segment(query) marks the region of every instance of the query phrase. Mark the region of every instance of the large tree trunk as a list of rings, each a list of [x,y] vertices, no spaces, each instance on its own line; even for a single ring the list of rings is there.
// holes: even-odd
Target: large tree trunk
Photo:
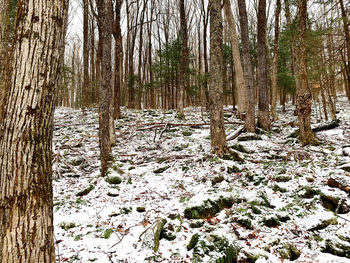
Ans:
[[[102,48],[101,65],[101,75],[99,89],[99,131],[100,147],[101,169],[102,176],[105,176],[108,169],[112,161],[111,145],[112,139],[111,124],[112,126],[111,117],[111,104],[112,100],[111,83],[112,74],[111,69],[111,61],[112,19],[111,21],[112,13],[112,0],[96,0],[97,9],[98,9],[100,33],[100,39]]]
[[[238,102],[237,100],[238,111],[241,113],[246,110],[246,87],[243,70],[241,62],[241,58],[239,50],[238,39],[236,31],[236,27],[231,7],[229,0],[224,0],[224,6],[225,16],[229,26],[231,43],[232,47],[232,52],[234,64],[235,72],[235,78],[236,82],[237,92]]]
[[[271,113],[273,121],[275,121],[278,119],[276,111],[277,97],[277,77],[278,71],[277,73],[278,67],[278,52],[279,32],[279,18],[281,10],[281,2],[280,0],[276,0],[275,21],[274,32],[275,30],[274,41],[274,49],[273,64],[272,69],[271,90]]]
[[[6,83],[8,87],[9,94],[4,113],[5,118],[0,131],[0,263],[20,263],[55,262],[55,254],[53,232],[53,204],[52,181],[52,143],[54,100],[59,73],[61,50],[64,44],[64,23],[68,8],[68,1],[56,0],[24,0],[19,2],[16,26],[10,65],[11,71]]]
[[[311,129],[311,111],[312,97],[308,86],[307,73],[306,48],[306,32],[307,10],[307,0],[299,0],[299,49],[298,60],[299,64],[298,69],[299,69],[297,91],[297,101],[296,110],[298,117],[299,127],[300,131],[299,136],[301,141],[303,145],[307,145],[313,142],[315,138],[313,133]]]
[[[346,67],[347,81],[347,85],[350,89],[350,41],[349,22],[349,17],[347,16],[343,1],[344,0],[339,0],[339,2],[341,10],[342,17],[344,30],[346,47],[347,63],[345,63]]]
[[[259,85],[258,120],[258,126],[266,130],[271,130],[271,122],[269,114],[269,101],[268,90],[267,67],[267,63],[266,26],[266,0],[259,0],[258,11],[258,49],[258,79]]]
[[[180,23],[181,45],[181,55],[180,74],[179,93],[178,102],[177,106],[178,116],[180,119],[184,119],[185,115],[184,114],[184,93],[186,86],[186,74],[188,59],[188,49],[187,44],[188,40],[187,27],[186,14],[184,0],[180,0]]]
[[[251,59],[249,38],[248,23],[246,8],[245,0],[238,0],[238,5],[240,17],[241,34],[242,42],[242,46],[243,62],[245,78],[246,86],[246,91],[247,107],[246,105],[247,112],[245,124],[245,129],[249,132],[256,132],[255,119],[255,94],[253,74]]]
[[[226,138],[224,126],[223,105],[223,77],[222,79],[223,61],[222,51],[223,43],[223,30],[221,8],[220,2],[216,0],[209,0],[210,27],[210,85],[209,89],[210,105],[210,125],[211,143],[212,151],[219,156],[222,156],[228,149],[226,143]]]

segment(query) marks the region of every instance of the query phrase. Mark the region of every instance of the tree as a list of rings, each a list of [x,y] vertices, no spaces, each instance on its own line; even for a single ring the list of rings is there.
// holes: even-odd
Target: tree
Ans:
[[[245,0],[238,0],[238,4],[240,19],[242,46],[243,62],[245,78],[246,86],[247,104],[246,109],[247,107],[247,114],[245,124],[245,129],[249,132],[256,132],[255,119],[255,92],[253,82],[253,75],[251,59],[249,38],[248,23]]]
[[[246,110],[246,86],[244,78],[243,68],[242,67],[240,54],[239,50],[238,39],[236,31],[236,27],[231,7],[229,0],[224,0],[224,6],[225,16],[229,26],[232,49],[233,60],[235,71],[235,75],[237,91],[238,101],[238,111],[241,113]]]
[[[259,0],[258,11],[258,19],[257,23],[258,31],[258,65],[259,87],[259,92],[258,115],[258,126],[266,130],[271,130],[271,122],[269,114],[269,102],[268,89],[267,68],[266,31],[266,0]]]
[[[228,150],[226,143],[226,138],[224,126],[223,105],[223,80],[222,76],[223,66],[223,57],[222,53],[223,43],[223,30],[221,8],[220,1],[214,0],[209,0],[209,7],[208,7],[210,18],[210,84],[209,88],[210,106],[210,125],[211,143],[212,151],[219,156],[223,156]]]
[[[89,14],[88,1],[90,0],[83,0],[83,76],[82,105],[83,109],[84,109],[89,106],[89,96],[90,90],[89,92],[90,87],[89,80],[89,47],[88,43],[89,39]]]
[[[21,0],[18,4],[17,20],[14,34],[9,73],[5,84],[10,92],[4,111],[5,118],[0,128],[0,256],[0,262],[32,263],[43,262],[55,262],[55,254],[53,232],[53,204],[52,181],[52,143],[54,100],[59,73],[61,50],[64,45],[64,23],[68,8],[68,1],[56,0],[49,1],[43,0]]]
[[[298,117],[299,129],[299,138],[303,145],[307,145],[312,143],[315,141],[315,137],[312,131],[311,126],[311,107],[312,99],[310,90],[308,86],[307,64],[306,55],[306,35],[307,13],[307,0],[299,0],[298,8],[299,10],[299,41],[298,64],[299,62],[298,71],[299,71],[298,78],[297,91],[296,112]]]
[[[105,176],[112,161],[111,145],[113,138],[113,121],[111,113],[112,93],[111,83],[112,78],[111,61],[112,32],[112,28],[113,6],[112,0],[96,0],[96,4],[98,12],[98,23],[100,35],[99,34],[102,49],[101,56],[101,74],[99,86],[99,132],[100,148],[101,170],[102,176]]]
[[[278,119],[276,111],[277,93],[277,78],[278,71],[277,73],[278,67],[278,52],[279,32],[279,18],[281,10],[281,2],[280,0],[276,0],[275,20],[274,33],[275,33],[274,37],[274,41],[273,62],[273,67],[272,71],[271,88],[271,114],[274,122]]]
[[[187,44],[188,40],[187,27],[186,14],[184,0],[179,0],[180,6],[180,24],[181,46],[181,55],[180,76],[179,94],[178,103],[178,115],[181,120],[185,117],[184,112],[184,93],[186,86],[186,75],[188,56],[188,49]]]

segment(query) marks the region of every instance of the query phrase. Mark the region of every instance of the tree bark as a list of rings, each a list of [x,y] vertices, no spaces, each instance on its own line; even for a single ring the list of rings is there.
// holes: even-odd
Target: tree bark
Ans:
[[[299,12],[299,49],[298,60],[299,64],[298,71],[299,71],[298,78],[297,92],[296,111],[298,116],[299,130],[300,130],[299,135],[300,140],[303,145],[307,145],[313,143],[315,139],[314,135],[311,129],[311,110],[312,98],[310,90],[308,86],[307,73],[306,48],[306,38],[307,4],[307,0],[299,0],[299,6],[298,4]]]
[[[277,77],[278,71],[277,73],[278,67],[278,52],[279,32],[279,18],[281,10],[281,2],[280,0],[276,0],[275,20],[274,33],[275,31],[274,40],[274,51],[272,71],[271,88],[271,113],[273,121],[279,120],[276,112],[277,96]]]
[[[181,120],[185,118],[184,111],[184,93],[186,86],[186,75],[188,60],[188,49],[187,44],[188,40],[187,25],[186,14],[184,0],[180,0],[180,24],[181,46],[181,55],[180,74],[179,93],[178,102],[177,106],[178,116]]]
[[[243,65],[244,67],[245,80],[246,84],[247,112],[245,124],[245,128],[247,132],[256,132],[255,119],[255,93],[253,75],[252,65],[251,60],[250,47],[248,26],[248,22],[246,8],[245,0],[238,0],[238,5],[240,17],[241,34],[242,42]]]
[[[220,2],[216,0],[209,0],[209,5],[208,9],[210,16],[210,85],[209,89],[210,105],[210,125],[211,143],[212,151],[219,156],[223,156],[228,150],[226,143],[226,138],[224,126],[223,105],[223,81],[222,77],[223,63],[222,46],[223,48],[223,30],[221,8]]]
[[[5,118],[0,128],[0,262],[33,263],[42,262],[55,263],[55,255],[53,231],[53,203],[52,180],[52,141],[54,102],[59,73],[61,50],[64,44],[64,23],[68,8],[68,1],[56,0],[49,1],[43,0],[23,0],[18,2],[17,20],[12,48],[9,77],[6,82],[9,91],[9,95],[4,112]]]
[[[122,36],[120,23],[121,11],[122,0],[117,0],[116,3],[115,10],[114,31],[113,30],[115,45],[115,57],[114,66],[115,70],[114,74],[114,110],[113,115],[114,119],[118,119],[121,118],[121,113],[120,109],[121,103],[121,83],[122,77],[121,73],[122,69],[123,51],[122,42]]]
[[[236,31],[236,27],[231,7],[229,0],[224,0],[224,7],[225,15],[229,28],[230,32],[230,36],[232,48],[232,52],[235,71],[235,76],[237,92],[238,99],[237,103],[238,111],[241,113],[246,110],[246,83],[245,83],[243,70],[241,62],[241,58],[239,50],[238,39]]]
[[[112,18],[112,0],[96,0],[96,4],[98,11],[98,15],[100,31],[100,39],[102,48],[101,63],[101,75],[99,89],[99,133],[100,147],[101,169],[101,175],[105,176],[108,169],[112,161],[111,144],[112,139],[111,136],[111,101],[112,103],[111,80],[112,75],[111,68],[111,57],[112,23],[111,16]]]
[[[267,68],[266,31],[266,0],[259,0],[258,11],[258,45],[258,73],[259,91],[258,114],[258,126],[266,130],[271,130],[271,122],[269,114],[269,102],[268,89]]]
[[[345,63],[346,65],[347,81],[347,85],[350,89],[350,40],[349,23],[349,19],[346,13],[346,11],[344,5],[343,0],[339,0],[339,2],[341,10],[342,17],[344,30],[346,47],[347,53],[346,51],[347,57],[347,63]]]
[[[89,95],[90,91],[89,72],[89,47],[88,43],[89,39],[89,6],[88,1],[90,0],[83,0],[83,80],[82,101],[82,106],[83,110],[89,106]]]

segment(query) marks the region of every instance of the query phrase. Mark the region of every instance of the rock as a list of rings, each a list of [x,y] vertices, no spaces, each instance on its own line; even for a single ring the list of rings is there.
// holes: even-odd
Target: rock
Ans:
[[[193,133],[190,131],[183,131],[182,134],[183,136],[188,137],[186,136],[191,136]]]
[[[299,258],[301,254],[301,253],[293,244],[289,243],[285,243],[282,248],[278,249],[277,251],[280,256],[284,259],[293,261]]]
[[[282,222],[286,222],[290,220],[291,219],[289,215],[290,214],[284,213],[281,213],[277,214],[278,219]]]
[[[342,150],[342,154],[345,156],[350,156],[350,147],[344,147]]]
[[[238,161],[238,162],[243,161],[243,159],[236,151],[230,150],[230,152],[229,153],[224,155],[224,156],[221,158],[225,160]]]
[[[252,220],[247,216],[240,216],[236,218],[235,217],[235,222],[236,222],[249,229],[252,229]]]
[[[112,190],[107,192],[107,196],[114,197],[118,197],[119,196],[119,192],[118,191],[114,191],[114,189],[112,189]]]
[[[164,166],[166,167],[162,167],[155,170],[153,172],[157,174],[163,173],[165,171],[169,168],[171,167],[169,166]]]
[[[350,176],[343,175],[337,174],[339,175],[332,175],[328,180],[328,184],[331,188],[332,187],[338,188],[348,193],[350,193]]]
[[[110,175],[106,177],[105,180],[108,183],[113,185],[117,184],[120,184],[122,182],[122,178],[118,176],[114,176]]]
[[[72,228],[75,228],[76,226],[76,224],[72,222],[61,222],[63,223],[59,224],[60,228],[64,229],[66,231]]]
[[[252,153],[253,152],[248,150],[241,144],[236,144],[232,146],[232,150],[233,149],[240,152],[250,154],[248,153]]]
[[[233,197],[229,197],[217,196],[218,197],[213,197],[209,198],[201,203],[201,204],[196,205],[185,208],[184,213],[185,218],[190,219],[206,219],[209,215],[213,217],[214,216],[218,213],[225,208],[231,208],[235,201]]]
[[[176,239],[176,236],[173,231],[171,231],[168,229],[164,228],[161,232],[160,237],[160,239],[164,239],[170,241],[172,241]]]
[[[333,196],[329,194],[321,194],[321,201],[324,208],[329,209],[334,212],[336,212],[340,214],[345,214],[349,212],[350,212],[350,206],[348,203],[347,199],[343,198],[345,199],[340,200],[340,197],[336,196]]]
[[[313,231],[320,230],[324,229],[330,225],[334,225],[338,224],[337,218],[335,217],[331,217],[333,218],[320,220],[320,222],[314,226],[308,229],[309,231]]]
[[[275,215],[269,215],[271,216],[267,216],[263,218],[263,224],[268,227],[273,227],[281,225],[279,218]]]
[[[245,141],[258,140],[262,140],[262,139],[259,135],[255,134],[247,134],[249,135],[245,135],[238,137],[238,139],[236,140],[241,141]]]
[[[343,170],[347,172],[350,172],[350,164],[345,164],[339,167],[338,168]]]
[[[121,209],[121,213],[123,214],[127,214],[131,213],[133,209],[131,208],[133,207],[124,207]]]
[[[252,262],[252,263],[256,262],[260,259],[264,259],[267,260],[268,258],[267,252],[261,249],[256,249],[252,250],[244,251],[244,253],[247,258],[247,262]]]
[[[287,189],[282,187],[277,184],[274,184],[272,188],[274,192],[278,192],[285,193],[287,192]]]
[[[312,187],[307,186],[303,189],[305,190],[299,195],[303,198],[308,198],[306,199],[312,198],[316,195],[319,195],[321,193],[320,190],[312,188]]]
[[[241,172],[241,169],[234,165],[227,167],[227,173],[229,174]]]
[[[84,158],[80,156],[81,157],[77,157],[75,158],[70,160],[69,163],[73,166],[80,166],[84,161],[85,163],[85,159]]]
[[[275,179],[274,177],[275,181],[280,182],[287,182],[291,180],[292,178],[289,176],[281,175],[276,176]]]
[[[155,252],[157,252],[159,248],[159,244],[161,232],[163,230],[165,223],[166,225],[167,220],[162,218],[158,218],[152,226],[148,228],[144,234],[142,245],[142,249],[148,250],[152,250]]]
[[[329,253],[337,256],[349,258],[350,260],[350,230],[345,228],[340,228],[333,236],[333,237],[326,239],[324,247],[322,248],[322,252],[327,253]]]
[[[188,251],[192,250],[198,242],[199,238],[200,235],[197,233],[193,235],[192,236],[189,243],[186,247]]]
[[[90,185],[81,191],[80,191],[75,195],[79,197],[84,196],[90,193],[94,188],[94,187],[91,183]]]
[[[146,211],[145,207],[136,207],[136,211],[140,213],[145,212]]]
[[[190,223],[190,227],[193,228],[199,228],[203,226],[205,222],[204,220],[195,220],[195,221]]]
[[[212,179],[212,185],[214,185],[218,183],[220,183],[224,181],[224,177],[221,175],[219,176],[217,176]]]

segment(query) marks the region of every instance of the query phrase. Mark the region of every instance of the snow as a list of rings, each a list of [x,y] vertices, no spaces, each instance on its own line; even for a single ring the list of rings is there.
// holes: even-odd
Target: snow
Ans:
[[[243,158],[244,162],[226,161],[210,154],[209,125],[196,127],[184,126],[151,128],[144,123],[183,123],[176,118],[176,112],[159,110],[141,111],[123,109],[124,118],[116,122],[117,145],[113,147],[114,162],[111,176],[120,176],[123,180],[121,184],[111,185],[101,178],[99,170],[98,115],[95,109],[86,112],[85,116],[78,110],[59,108],[55,111],[54,152],[53,168],[54,172],[54,218],[57,262],[148,262],[147,257],[154,256],[163,262],[190,262],[194,251],[187,251],[186,247],[194,233],[205,233],[205,227],[214,227],[217,234],[225,237],[242,248],[239,257],[243,262],[247,251],[265,255],[267,259],[261,257],[255,262],[289,262],[280,257],[277,251],[282,242],[291,242],[302,254],[296,262],[350,262],[348,259],[321,252],[323,243],[316,240],[318,235],[324,238],[335,233],[340,229],[348,231],[350,214],[340,215],[337,225],[331,225],[320,231],[308,232],[319,220],[329,219],[337,215],[323,207],[318,194],[307,198],[301,196],[310,188],[349,200],[349,196],[342,190],[329,187],[326,181],[331,174],[350,175],[340,168],[350,161],[341,147],[350,144],[350,106],[342,96],[338,103],[340,127],[316,134],[324,144],[317,146],[301,147],[296,140],[286,137],[296,129],[280,124],[294,120],[293,107],[288,107],[286,113],[278,112],[280,119],[275,123],[281,129],[281,133],[264,133],[259,140],[238,142],[251,153],[239,153]],[[191,220],[184,218],[184,208],[198,204],[218,196],[233,196],[241,201],[217,214],[213,220],[206,219],[202,228],[190,228]],[[174,226],[176,237],[174,241],[161,240],[158,253],[142,249],[143,234],[158,218],[164,218]],[[263,217],[289,215],[290,219],[278,226],[268,227],[263,224]],[[199,108],[187,108],[185,123],[203,123]],[[249,229],[236,222],[234,217],[251,217],[253,228]],[[77,197],[77,193],[92,184],[94,189],[85,196]],[[290,176],[290,181],[276,182],[276,176]],[[211,180],[220,175],[224,177],[224,181],[213,185]],[[241,126],[228,124],[227,135]],[[238,166],[239,172],[227,173],[227,167]],[[252,204],[263,212],[257,215],[252,210]],[[114,233],[106,239],[104,234],[110,228]],[[74,227],[65,230],[62,226],[74,222]],[[136,207],[145,207],[145,213],[136,212]],[[77,158],[83,158],[82,164],[72,164]],[[163,173],[153,173],[158,168],[167,168]],[[238,121],[233,114],[226,121]],[[229,148],[237,143],[236,139],[229,142]],[[207,262],[211,258],[206,255],[203,262]],[[269,207],[264,202],[262,196],[266,197]],[[208,115],[204,114],[203,119],[208,122]],[[231,108],[226,108],[224,113],[229,113]],[[111,192],[115,197],[106,194]]]

